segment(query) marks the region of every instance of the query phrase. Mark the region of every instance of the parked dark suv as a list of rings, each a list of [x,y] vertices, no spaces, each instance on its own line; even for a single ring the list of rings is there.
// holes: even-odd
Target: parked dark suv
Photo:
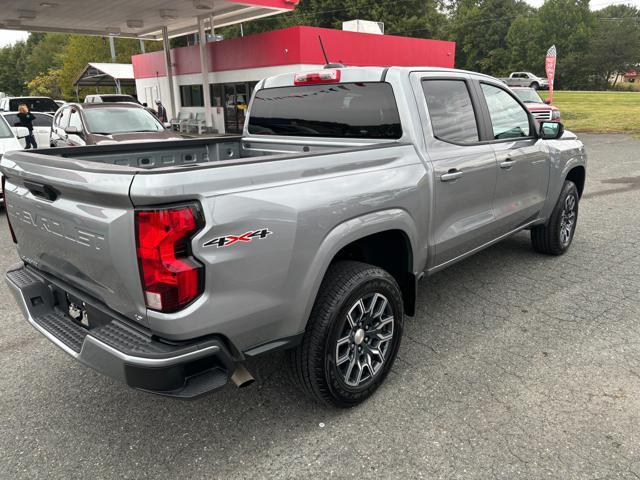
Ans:
[[[132,103],[104,103],[84,104],[72,103],[66,105],[58,111],[54,118],[50,142],[52,147],[95,145],[128,142],[170,140],[175,140],[183,138],[178,134],[168,129],[153,115],[140,105]]]

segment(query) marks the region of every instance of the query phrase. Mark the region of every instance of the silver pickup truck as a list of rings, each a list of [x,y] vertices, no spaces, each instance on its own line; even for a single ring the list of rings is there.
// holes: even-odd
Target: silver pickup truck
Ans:
[[[527,109],[502,82],[490,77],[452,69],[393,68],[338,68],[269,78],[258,83],[242,135],[169,142],[8,152],[1,160],[9,223],[22,262],[8,270],[6,280],[30,324],[74,358],[137,389],[187,399],[223,387],[231,378],[239,387],[253,381],[244,360],[285,348],[298,381],[307,394],[330,405],[349,408],[370,396],[386,378],[399,349],[405,315],[414,315],[417,281],[523,229],[530,230],[534,251],[560,256],[572,243],[585,179],[586,158],[583,144],[558,123],[537,123]]]
[[[549,89],[549,83],[548,79],[539,77],[532,73],[528,72],[512,72],[509,77],[499,78],[510,87],[529,87],[535,90],[542,89]]]

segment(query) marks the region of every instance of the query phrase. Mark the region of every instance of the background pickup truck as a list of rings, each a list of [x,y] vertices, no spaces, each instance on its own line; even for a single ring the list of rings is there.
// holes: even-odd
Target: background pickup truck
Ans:
[[[328,404],[347,408],[364,400],[383,382],[398,352],[405,314],[413,316],[417,281],[523,229],[530,229],[535,251],[559,256],[572,244],[585,177],[586,158],[582,143],[556,123],[537,123],[522,102],[495,78],[460,71],[422,68],[338,68],[266,79],[257,85],[243,136],[7,153],[2,159],[8,217],[22,262],[8,271],[7,282],[31,325],[74,358],[137,389],[178,397],[191,397],[220,388],[231,378],[239,387],[253,380],[243,360],[285,348],[296,377],[307,394]]]
[[[509,77],[499,79],[511,87],[529,87],[536,90],[541,89],[549,89],[549,83],[547,79],[539,77],[529,72],[512,72]]]

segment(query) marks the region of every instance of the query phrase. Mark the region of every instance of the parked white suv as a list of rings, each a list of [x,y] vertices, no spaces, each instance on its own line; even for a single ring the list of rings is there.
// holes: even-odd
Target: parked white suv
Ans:
[[[46,148],[50,147],[50,139],[53,120],[53,115],[48,113],[32,112],[35,118],[33,121],[33,134],[39,148]],[[4,118],[15,133],[20,126],[16,126],[19,122],[17,115],[18,112],[0,112],[0,116],[4,117]],[[20,135],[20,143],[22,148],[26,146],[25,140]]]
[[[26,104],[31,112],[38,112],[54,114],[58,110],[59,106],[54,100],[49,97],[37,96],[25,96],[21,97],[5,97],[0,100],[0,111],[5,112],[14,112],[18,111],[20,105]]]

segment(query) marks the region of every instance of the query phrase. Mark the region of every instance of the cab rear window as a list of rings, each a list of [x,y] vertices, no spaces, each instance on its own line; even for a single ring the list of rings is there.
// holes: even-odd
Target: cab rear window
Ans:
[[[53,112],[57,111],[59,107],[54,101],[50,99],[45,97],[39,98],[28,97],[24,98],[11,99],[9,109],[11,111],[18,111],[20,105],[24,104],[28,106],[29,110],[33,112]]]
[[[315,85],[262,89],[257,92],[252,105],[248,126],[249,133],[259,135],[275,135],[317,137],[379,139],[398,139],[403,135],[397,106],[391,85],[381,82],[367,82],[365,83],[346,83],[327,85]]]

